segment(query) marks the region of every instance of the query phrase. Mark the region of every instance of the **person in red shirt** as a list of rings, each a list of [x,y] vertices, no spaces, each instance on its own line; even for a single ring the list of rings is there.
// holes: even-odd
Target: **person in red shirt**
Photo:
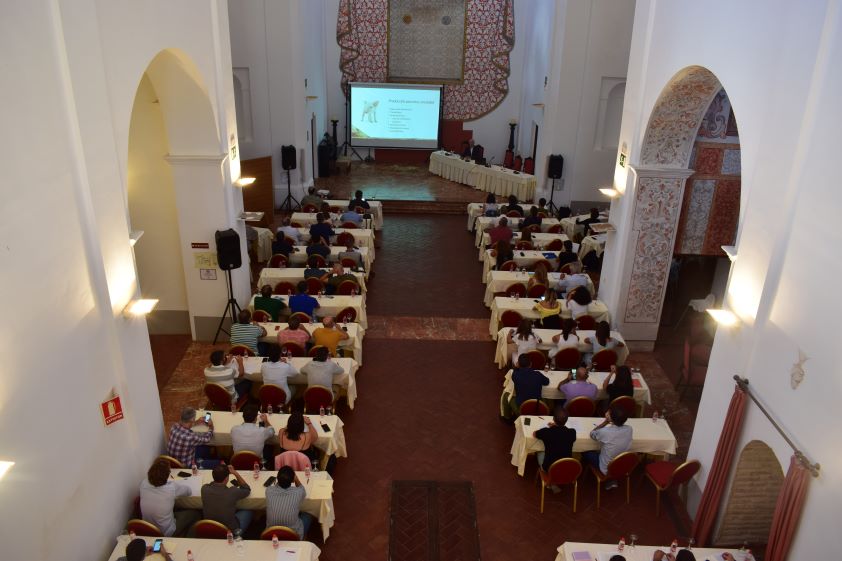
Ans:
[[[508,221],[506,217],[501,217],[498,222],[497,226],[486,230],[489,235],[490,243],[492,246],[497,242],[502,240],[511,241],[513,237],[513,232],[508,225]]]

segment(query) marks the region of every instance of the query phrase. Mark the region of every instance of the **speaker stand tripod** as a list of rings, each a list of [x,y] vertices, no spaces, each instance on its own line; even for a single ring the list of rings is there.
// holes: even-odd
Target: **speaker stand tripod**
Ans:
[[[553,200],[555,188],[555,183],[556,179],[552,177],[551,191],[547,207],[553,215],[557,214],[559,209],[555,204]]]
[[[230,336],[230,332],[223,329],[224,322],[230,311],[230,315],[233,325],[237,320],[237,315],[241,310],[237,301],[233,295],[233,290],[231,274],[230,270],[225,269],[225,273],[227,278],[228,300],[220,320],[219,325],[213,341],[214,346],[217,342],[220,332],[223,332]]]
[[[292,212],[294,208],[300,207],[299,201],[291,195],[291,185],[290,170],[286,170],[288,183],[288,190],[287,195],[283,201],[278,208],[280,210],[284,210],[288,212]]]

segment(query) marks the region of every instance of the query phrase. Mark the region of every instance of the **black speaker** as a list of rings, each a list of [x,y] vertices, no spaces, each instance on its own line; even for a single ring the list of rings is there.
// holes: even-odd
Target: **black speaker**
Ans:
[[[560,179],[562,176],[564,160],[562,155],[550,155],[548,161],[548,174],[549,178],[556,179]]]
[[[282,168],[284,170],[291,170],[296,169],[296,148],[292,145],[287,146],[281,146]]]
[[[239,234],[233,229],[226,230],[216,231],[215,235],[217,250],[217,254],[219,267],[223,270],[230,270],[240,268],[242,264]]]

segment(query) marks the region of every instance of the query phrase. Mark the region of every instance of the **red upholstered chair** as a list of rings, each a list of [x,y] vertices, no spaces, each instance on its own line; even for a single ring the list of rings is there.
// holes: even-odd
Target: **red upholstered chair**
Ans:
[[[285,451],[275,456],[274,461],[274,469],[279,470],[285,466],[291,467],[296,471],[303,471],[312,466],[310,458],[301,452],[297,451]]]
[[[340,262],[344,269],[345,268],[349,268],[354,269],[352,268],[357,267],[357,263],[354,259],[347,257],[343,258],[342,258]]]
[[[132,519],[127,522],[126,528],[128,532],[134,532],[137,536],[152,537],[164,537],[163,534],[158,527],[151,523],[141,519]]]
[[[274,294],[283,295],[290,295],[295,293],[296,289],[295,285],[293,283],[285,281],[281,281],[276,284],[273,290]]]
[[[315,205],[311,204],[308,204],[303,207],[302,206],[301,212],[304,213],[317,213],[318,209]]]
[[[252,320],[260,323],[271,322],[271,315],[264,310],[255,310],[252,314]]]
[[[572,274],[572,265],[577,264],[582,265],[577,261],[573,262],[567,263],[560,267],[559,271],[566,274]]]
[[[260,388],[258,392],[258,398],[260,402],[261,411],[267,411],[268,406],[272,406],[274,411],[282,411],[286,404],[287,395],[281,387],[273,384],[264,383]]]
[[[519,324],[522,318],[521,314],[516,311],[512,310],[505,310],[500,317],[500,328],[505,327],[517,327]]]
[[[595,330],[597,322],[593,316],[587,315],[583,315],[576,319],[577,325],[577,329],[582,330]]]
[[[277,525],[268,527],[261,533],[260,540],[272,540],[274,536],[281,541],[300,541],[300,538],[296,532],[290,528],[286,526]]]
[[[557,238],[550,241],[544,248],[547,251],[561,251],[563,248],[563,241]]]
[[[575,348],[565,348],[557,353],[554,358],[556,370],[567,370],[577,368],[581,362],[581,354],[579,350]]]
[[[628,417],[631,418],[637,417],[637,404],[632,396],[620,396],[611,401],[608,408],[614,407],[618,407],[625,411]]]
[[[700,470],[700,462],[697,460],[691,460],[680,464],[664,461],[656,461],[645,466],[645,472],[648,479],[652,482],[656,489],[656,517],[659,516],[660,506],[660,496],[662,491],[665,491],[674,486],[678,487],[687,482]]]
[[[323,345],[315,345],[308,351],[307,356],[311,357],[315,357],[318,350],[326,347]]]
[[[523,173],[534,175],[535,170],[534,159],[531,157],[526,157],[523,162]]]
[[[183,469],[185,466],[177,459],[171,456],[162,454],[157,457],[155,461],[163,460],[168,462],[171,468],[176,469]]]
[[[534,271],[537,267],[542,266],[544,267],[546,271],[553,271],[553,266],[549,261],[545,259],[540,259],[531,265],[530,269]]]
[[[228,528],[223,524],[214,520],[204,519],[194,523],[193,529],[196,538],[203,539],[227,539]]]
[[[547,286],[541,283],[537,283],[527,290],[527,297],[532,298],[539,298],[545,295],[547,288]]]
[[[682,400],[688,388],[701,388],[705,382],[708,363],[712,348],[707,342],[692,343],[687,337],[684,342],[684,347],[683,362],[680,377],[676,389],[681,388],[681,394]]]
[[[505,290],[505,294],[508,296],[513,297],[516,295],[520,297],[526,297],[526,286],[521,283],[511,283]]]
[[[574,417],[589,417],[593,416],[596,408],[595,402],[587,397],[579,396],[569,401],[565,404],[565,408],[569,416]]]
[[[349,222],[343,222],[340,226],[344,229],[356,229],[359,227],[353,222],[347,221]]]
[[[255,356],[255,353],[248,347],[244,345],[232,345],[228,350],[228,354],[236,356]]]
[[[532,242],[524,240],[520,240],[522,241],[518,241],[515,245],[515,250],[532,250],[533,246]]]
[[[576,458],[562,458],[554,462],[546,473],[540,465],[538,474],[539,474],[541,485],[541,493],[540,512],[543,513],[544,508],[545,488],[555,485],[558,486],[573,483],[574,487],[573,508],[573,514],[577,509],[578,479],[582,472],[582,465]]]
[[[296,221],[292,221],[290,225],[294,228],[303,228],[303,225],[300,223]]]
[[[307,289],[307,293],[310,295],[317,295],[324,290],[324,284],[319,278],[315,277],[309,277],[306,279]]]
[[[317,268],[325,268],[327,263],[323,256],[316,254],[314,254],[309,257],[315,258],[314,259],[314,263]]]
[[[336,290],[336,295],[356,295],[359,291],[359,285],[355,281],[349,280],[343,280],[338,286]]]
[[[308,387],[304,394],[303,398],[305,403],[305,412],[310,413],[318,413],[321,406],[322,407],[332,407],[333,403],[333,397],[330,390],[323,386],[313,385],[315,386]]]
[[[291,246],[295,246],[299,244],[298,243],[294,238],[288,236],[284,236],[284,240],[287,244]]]
[[[303,312],[296,312],[292,314],[291,314],[289,318],[290,319],[294,318],[292,317],[298,318],[301,324],[305,324],[310,323],[311,319],[309,315]]]
[[[601,491],[601,484],[608,480],[619,480],[625,477],[626,483],[626,503],[630,503],[630,475],[639,462],[639,457],[633,452],[625,452],[615,457],[609,464],[607,470],[607,474],[603,474],[597,467],[590,466],[591,471],[595,476],[597,483],[597,509],[600,509]]]
[[[505,262],[501,265],[499,270],[504,271],[513,271],[517,270],[518,266],[516,262],[514,260],[510,260]]]
[[[598,371],[609,371],[611,366],[616,365],[618,359],[617,354],[613,349],[603,349],[592,356],[592,367]]]
[[[345,210],[341,207],[337,206],[330,206],[330,213],[335,214],[340,214]]]
[[[522,157],[520,155],[516,155],[513,161],[512,168],[512,169],[516,171],[521,171],[523,163]]]
[[[543,369],[546,364],[547,359],[543,352],[537,349],[532,349],[522,354],[530,358],[530,366],[534,369],[539,370]]]
[[[235,453],[230,459],[230,463],[236,470],[252,470],[255,463],[260,464],[261,460],[260,456],[249,450],[245,450]]]
[[[516,210],[508,210],[506,214],[507,217],[518,218],[522,217],[522,213]]]
[[[355,244],[355,239],[353,235],[349,232],[343,232],[338,234],[336,239],[337,245],[347,247],[348,244]]]
[[[531,224],[533,225],[526,226],[525,228],[521,228],[521,232],[524,231],[529,231],[533,234],[541,232],[540,231],[540,225],[536,224]]]
[[[286,341],[281,346],[282,351],[286,350],[289,355],[293,357],[302,357],[306,356],[306,352],[304,348],[299,344],[292,341]]]
[[[507,149],[504,155],[503,166],[510,169],[513,167],[514,155],[513,151]]]
[[[287,257],[282,254],[274,254],[270,259],[266,267],[273,268],[281,268],[287,266]]]
[[[548,233],[552,233],[557,234],[562,232],[562,228],[560,224],[554,224],[549,227],[547,231]]]
[[[356,309],[352,307],[346,307],[341,310],[336,314],[335,318],[337,322],[344,323],[352,323],[356,320],[357,314]]]
[[[221,411],[226,410],[230,410],[232,401],[231,394],[221,385],[213,383],[206,383],[204,387],[204,393],[208,400],[207,409]],[[248,394],[240,397],[236,403],[237,411],[247,402]]]
[[[519,409],[519,415],[538,415],[540,416],[549,414],[549,406],[541,400],[531,399],[523,401]]]
[[[360,206],[356,206],[354,210],[355,210],[356,213],[361,215],[370,214],[370,209],[366,209],[365,207]]]

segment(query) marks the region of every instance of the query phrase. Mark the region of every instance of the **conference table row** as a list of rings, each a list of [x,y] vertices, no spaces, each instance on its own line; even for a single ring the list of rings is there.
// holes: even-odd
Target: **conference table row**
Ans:
[[[572,216],[561,219],[560,222],[563,232],[573,239],[576,234],[584,235],[584,225],[578,223],[579,221],[583,221],[590,218],[590,214],[582,214],[580,215]],[[607,222],[609,217],[608,211],[602,211],[599,215],[599,220],[602,222]]]
[[[482,216],[477,218],[475,224],[476,228],[474,241],[476,248],[482,245],[484,235],[486,229],[494,227],[498,225],[500,217],[490,217]],[[554,226],[559,225],[559,221],[554,218],[544,218],[540,225],[540,232],[545,233],[550,233],[549,230]],[[514,231],[520,230],[520,224],[524,219],[510,216],[507,220],[507,226]]]
[[[338,325],[340,329],[347,329],[348,339],[339,342],[338,346],[338,350],[349,350],[353,352],[353,358],[359,366],[363,366],[363,357],[362,342],[366,331],[358,323],[343,323]],[[267,335],[259,340],[262,342],[269,343],[277,343],[277,334],[288,327],[288,323],[282,322],[264,322],[258,324],[266,330]],[[319,328],[324,327],[323,323],[319,322],[317,323],[300,325],[298,329],[303,329],[312,336],[313,332]]]
[[[531,242],[534,250],[543,250],[552,242],[556,240],[563,242],[568,239],[566,235],[562,233],[548,233],[540,232],[531,234]],[[482,237],[481,243],[478,247],[478,260],[483,261],[485,252],[490,244],[490,234],[484,233]],[[519,235],[516,234],[510,242],[513,248],[520,240]],[[574,252],[578,251],[579,244],[574,244]]]
[[[518,312],[521,317],[534,320],[539,319],[539,314],[534,308],[539,301],[538,299],[528,298],[515,298],[498,296],[492,301],[491,308],[491,316],[489,326],[489,332],[493,339],[497,340],[502,314],[506,311],[510,310]],[[588,315],[592,316],[597,322],[604,321],[610,322],[610,315],[607,307],[602,301],[594,300],[588,306]],[[572,317],[571,313],[562,303],[561,314],[561,318],[568,318]]]
[[[279,268],[269,267],[265,267],[261,270],[257,285],[259,288],[268,285],[274,288],[280,282],[288,282],[294,285],[301,281],[305,280],[304,275],[305,267],[285,267]],[[367,293],[367,288],[365,282],[368,272],[358,271],[354,271],[349,268],[344,268],[345,274],[351,274],[355,277],[360,288],[360,293]],[[323,269],[325,273],[330,273],[331,269]]]
[[[372,229],[365,229],[359,228],[355,229],[347,228],[333,228],[335,236],[331,238],[331,244],[335,244],[337,235],[347,232],[353,235],[356,247],[364,247],[368,248],[369,258],[372,263],[375,259],[375,231]],[[306,244],[310,240],[309,227],[294,228],[298,233],[299,239],[293,241],[297,242],[294,245]]]
[[[382,202],[378,200],[365,200],[369,204],[369,208],[365,214],[371,214],[371,218],[372,224],[376,230],[382,229],[383,225],[383,213]],[[328,199],[323,201],[328,204],[333,209],[341,209],[339,213],[332,213],[338,216],[348,208],[350,201],[345,200]],[[307,223],[315,223],[315,213],[310,213],[298,212],[293,214],[291,221],[296,222],[295,215],[301,214],[306,216],[313,215],[312,221]]]
[[[315,311],[313,320],[330,316],[335,318],[338,313],[347,308],[351,308],[355,310],[356,316],[355,322],[365,329],[367,326],[367,319],[364,295],[317,295],[312,297],[319,302],[319,307]],[[289,295],[280,295],[275,294],[271,298],[282,300],[288,307],[289,299]],[[255,295],[253,295],[248,306],[249,310],[254,310],[254,301]]]
[[[505,293],[510,286],[514,284],[520,284],[524,286],[528,284],[530,278],[534,277],[534,272],[530,271],[502,271],[490,270],[487,274],[485,282],[486,284],[486,291],[484,297],[484,303],[487,307],[491,306],[497,293]],[[555,289],[562,278],[562,274],[554,272],[548,274],[549,287]],[[587,287],[592,295],[595,293],[595,287],[589,275],[587,278]]]
[[[455,182],[470,186],[480,190],[492,193],[497,196],[506,197],[513,194],[520,200],[531,200],[534,196],[537,180],[534,175],[519,173],[501,166],[486,166],[477,164],[470,160],[463,160],[459,155],[442,151],[435,151],[430,156],[429,172]]]
[[[243,558],[252,561],[318,561],[321,551],[315,544],[303,541],[280,541],[278,549],[274,549],[271,540],[244,540],[241,544],[243,551],[242,555],[235,551],[238,546],[230,544],[225,540],[213,539],[179,538],[164,538],[163,545],[174,561],[188,561],[188,550],[196,561],[229,561],[235,558]],[[124,557],[126,548],[131,539],[128,535],[122,535],[117,538],[115,547],[107,561],[117,561]],[[137,537],[144,540],[150,548],[156,539],[149,537]],[[158,561],[164,558],[160,556],[148,556],[147,559]]]
[[[496,337],[497,344],[494,361],[500,369],[505,368],[510,358],[508,349],[507,336],[516,328],[508,327],[501,327]],[[542,342],[538,344],[537,349],[547,351],[558,346],[552,341],[552,337],[561,333],[559,329],[547,329],[533,328],[533,332]],[[618,331],[612,330],[610,334],[611,338],[622,343],[623,347],[617,347],[613,349],[617,354],[617,365],[624,365],[629,352],[622,335]],[[593,346],[584,342],[586,338],[593,340],[595,334],[595,330],[577,330],[576,333],[579,339],[578,349],[582,355],[593,352]]]
[[[633,435],[630,452],[667,456],[676,454],[676,438],[665,419],[631,418],[625,423],[633,429]],[[518,475],[523,476],[528,455],[545,450],[543,442],[534,436],[535,432],[547,426],[552,420],[552,416],[540,416],[520,415],[515,422],[515,435],[510,451],[512,465],[517,467]],[[590,432],[605,419],[601,417],[569,417],[566,426],[576,430],[577,438],[573,446],[574,453],[600,449],[600,443],[590,438]]]
[[[559,267],[559,251],[519,250],[514,251],[514,260],[518,268],[534,268],[535,264],[540,261],[549,261],[551,270],[556,271]],[[494,250],[488,248],[484,254],[482,274],[483,283],[485,283],[489,274],[494,268],[496,264],[496,255],[493,254]]]
[[[333,478],[325,471],[317,471],[311,472],[309,479],[304,471],[295,471],[298,479],[306,491],[305,499],[300,506],[301,512],[311,513],[321,526],[323,539],[326,541],[334,524],[335,514],[333,503]],[[188,470],[178,468],[171,470],[170,479],[184,484],[190,487],[191,495],[176,498],[176,506],[189,509],[203,509],[201,490],[203,485],[213,482],[212,470],[199,470],[195,476]],[[271,466],[258,473],[258,479],[254,478],[252,470],[240,470],[240,474],[250,487],[249,496],[237,502],[235,507],[239,510],[266,510],[266,482],[272,477],[277,475],[277,471]]]
[[[287,264],[305,266],[309,257],[306,252],[307,246],[298,245],[294,247],[294,252],[289,255]],[[373,262],[372,252],[365,246],[358,246],[361,260],[367,277]],[[346,251],[346,247],[338,245],[329,245],[330,253],[325,260],[330,263],[339,262],[340,260],[339,254]]]
[[[541,397],[548,400],[564,400],[565,396],[558,389],[558,384],[568,378],[570,371],[547,370],[542,372],[550,381],[549,385],[543,387]],[[634,388],[633,397],[638,405],[651,404],[651,397],[650,390],[643,377],[639,372],[633,372],[632,379]],[[608,372],[589,372],[588,381],[596,385],[598,389],[596,401],[608,399],[608,395],[603,388],[603,383],[612,374]],[[512,381],[512,369],[505,376],[503,383],[503,392],[514,396],[514,385]]]
[[[618,544],[606,544],[571,542],[566,542],[558,547],[555,561],[609,561],[613,555],[621,555],[627,561],[651,561],[656,551],[670,552],[670,546],[655,546],[639,545],[631,546],[627,535],[627,544],[622,552],[618,551]],[[692,553],[697,561],[723,561],[722,553],[730,553],[736,561],[752,561],[753,557],[748,552],[731,549],[705,548],[693,548]]]

